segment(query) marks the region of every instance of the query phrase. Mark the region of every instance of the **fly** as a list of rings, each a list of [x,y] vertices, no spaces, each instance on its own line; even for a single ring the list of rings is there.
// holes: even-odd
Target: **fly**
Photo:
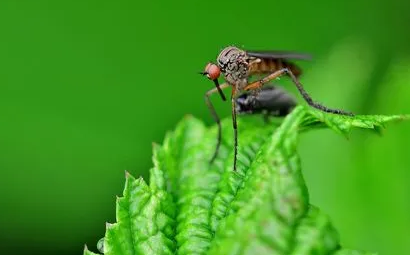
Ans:
[[[302,72],[298,66],[289,60],[294,59],[305,60],[310,59],[310,55],[291,52],[279,51],[252,51],[244,50],[231,46],[222,49],[217,58],[217,63],[208,63],[205,68],[204,72],[200,73],[214,82],[215,88],[208,91],[205,95],[205,101],[212,115],[218,126],[218,136],[216,148],[214,154],[211,159],[210,164],[214,161],[218,153],[221,141],[221,128],[220,119],[213,106],[210,100],[210,95],[218,92],[224,102],[226,98],[222,90],[232,86],[231,97],[232,121],[234,132],[234,159],[233,168],[235,172],[236,170],[238,139],[237,130],[237,109],[238,95],[252,90],[256,96],[261,90],[262,86],[275,79],[285,75],[289,76],[303,98],[309,105],[322,111],[342,115],[353,115],[352,113],[342,110],[329,108],[313,100],[298,79]],[[253,82],[249,79],[256,75],[266,75],[262,78]],[[226,82],[221,85],[218,80],[221,73],[222,73]]]
[[[236,98],[236,113],[248,115],[249,114],[262,114],[266,122],[270,116],[283,117],[290,113],[297,104],[296,100],[288,93],[284,90],[278,87],[274,86],[265,86],[256,94],[247,92],[242,94]]]

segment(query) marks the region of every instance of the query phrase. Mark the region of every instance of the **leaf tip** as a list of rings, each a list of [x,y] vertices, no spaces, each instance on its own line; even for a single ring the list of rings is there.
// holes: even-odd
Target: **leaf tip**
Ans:
[[[156,161],[155,159],[157,158],[161,147],[158,143],[152,142],[152,155],[153,153],[152,157],[154,162]]]
[[[125,178],[128,178],[130,174],[127,170],[124,171],[125,175]]]
[[[184,119],[192,119],[193,117],[193,115],[191,114],[185,114]]]
[[[409,120],[410,118],[410,114],[401,114],[403,115],[399,115],[400,120]]]
[[[111,229],[114,225],[114,224],[107,222],[105,223],[106,227],[106,231],[107,230]]]
[[[124,186],[128,187],[128,185],[129,185],[133,182],[135,181],[135,177],[130,173],[131,172],[125,171],[125,177],[126,185]],[[141,181],[139,180],[143,177],[139,177],[137,181]]]

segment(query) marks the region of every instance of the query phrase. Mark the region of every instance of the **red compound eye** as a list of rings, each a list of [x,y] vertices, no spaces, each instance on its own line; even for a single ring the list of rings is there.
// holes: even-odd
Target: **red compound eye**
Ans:
[[[206,67],[205,68],[205,72],[208,78],[212,80],[219,78],[220,74],[220,68],[216,65],[212,63],[208,63]]]

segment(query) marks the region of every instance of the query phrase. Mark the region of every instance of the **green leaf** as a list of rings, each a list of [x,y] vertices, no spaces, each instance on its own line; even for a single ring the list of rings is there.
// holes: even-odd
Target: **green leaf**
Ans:
[[[296,230],[296,243],[292,254],[328,254],[333,251],[337,250],[339,247],[339,236],[336,230],[332,225],[329,218],[324,214],[317,208],[313,206],[310,206],[309,211],[301,221]]]
[[[295,153],[297,128],[305,113],[304,108],[297,108],[284,122],[278,130],[264,144],[249,169],[245,178],[244,187],[238,191],[235,199],[231,205],[233,211],[221,224],[217,232],[209,254],[289,254],[293,246],[294,226],[306,211],[308,206],[308,200],[307,191],[300,173],[300,163]]]
[[[309,116],[304,120],[304,124],[300,127],[303,129],[308,129],[314,127],[328,127],[340,134],[347,136],[354,127],[359,128],[367,129],[371,129],[379,133],[383,127],[384,128],[386,123],[391,122],[404,120],[409,119],[409,115],[363,115],[347,116],[343,115],[329,114],[319,110],[312,108],[307,109]]]
[[[104,241],[104,253],[112,255],[161,254],[280,254],[372,254],[363,252],[341,249],[339,236],[327,215],[309,203],[308,190],[302,175],[301,162],[297,152],[298,137],[301,131],[321,127],[328,127],[346,136],[353,127],[372,129],[382,128],[388,122],[404,119],[408,116],[358,116],[350,117],[324,113],[307,107],[298,106],[281,122],[275,121],[265,125],[259,116],[246,116],[239,118],[239,139],[237,172],[233,172],[233,137],[231,119],[226,119],[222,121],[223,139],[218,157],[211,166],[209,162],[216,144],[216,126],[208,128],[200,121],[190,116],[181,121],[173,132],[167,134],[162,146],[154,144],[153,155],[154,166],[150,172],[150,185],[140,178],[136,179],[127,173],[123,196],[117,199],[116,223],[107,225]],[[95,254],[85,249],[83,254]]]
[[[84,250],[83,255],[97,255],[97,254],[90,251],[89,251],[87,246],[85,246]]]
[[[154,145],[154,168],[150,170],[151,183],[149,187],[142,178],[136,179],[126,172],[125,188],[122,197],[117,199],[117,211],[116,213],[117,223],[113,224],[108,224],[104,241],[104,254],[111,254],[172,254],[175,249],[175,226],[176,208],[171,196],[165,189],[165,181],[164,172],[160,169],[162,160],[161,156],[162,152],[160,147]]]

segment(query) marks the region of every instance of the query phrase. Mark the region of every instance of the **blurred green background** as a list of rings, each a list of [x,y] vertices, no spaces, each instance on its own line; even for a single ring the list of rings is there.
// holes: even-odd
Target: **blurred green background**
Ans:
[[[278,49],[311,52],[315,61],[302,63],[305,71],[302,81],[313,97],[330,106],[342,108],[365,114],[385,114],[410,113],[410,33],[409,2],[399,0],[383,1],[364,0],[352,1],[251,1],[243,4],[238,1],[121,1],[88,0],[56,1],[0,0],[0,245],[2,254],[81,254],[85,242],[94,251],[97,240],[104,235],[106,221],[115,222],[115,196],[122,193],[125,170],[146,177],[151,164],[151,142],[161,142],[166,131],[171,130],[185,114],[192,114],[210,124],[214,123],[203,101],[203,94],[214,85],[198,74],[208,61],[214,61],[219,51],[228,44],[251,49]],[[327,130],[313,131],[302,135],[300,149],[305,175],[313,203],[329,214],[340,233],[344,247],[377,251],[381,254],[410,254],[410,123],[391,124],[382,138],[367,132],[357,131],[347,140]],[[221,115],[229,117],[230,106],[215,97],[214,101]],[[281,83],[294,92],[290,84],[283,79]]]

